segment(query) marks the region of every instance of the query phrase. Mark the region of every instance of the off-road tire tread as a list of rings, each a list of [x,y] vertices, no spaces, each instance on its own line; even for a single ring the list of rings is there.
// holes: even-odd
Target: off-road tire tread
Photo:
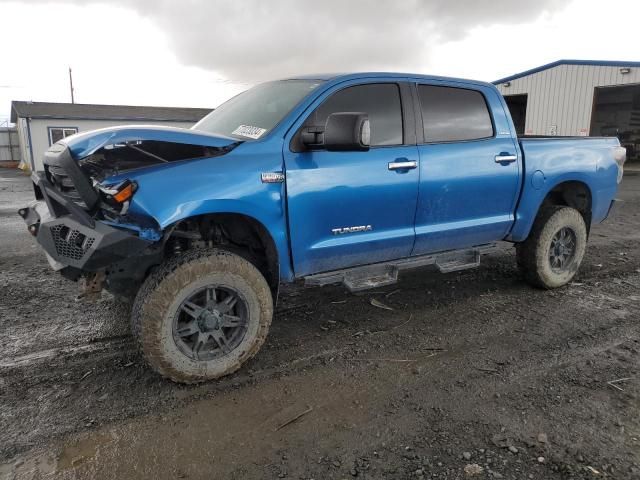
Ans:
[[[552,289],[557,287],[549,284],[544,277],[543,272],[538,268],[537,259],[538,249],[545,227],[552,218],[557,215],[569,216],[573,217],[584,225],[584,220],[581,214],[574,208],[563,206],[551,205],[542,207],[535,220],[533,226],[529,235],[525,241],[516,245],[516,257],[518,267],[524,278],[529,284],[542,289]],[[584,240],[586,244],[586,225],[584,231]]]
[[[259,351],[267,336],[273,314],[273,301],[270,289],[264,277],[251,262],[237,254],[218,248],[194,249],[169,259],[152,270],[139,289],[132,307],[131,320],[132,330],[137,342],[138,347],[148,364],[159,374],[177,383],[195,384],[228,375],[236,371]],[[223,266],[231,272],[242,275],[252,286],[265,310],[261,316],[257,337],[249,350],[240,361],[216,377],[204,378],[193,376],[177,370],[161,355],[158,345],[159,339],[158,334],[161,329],[161,319],[157,316],[148,318],[147,321],[157,324],[143,330],[145,318],[144,313],[149,310],[164,311],[161,290],[167,289],[166,279],[173,275],[197,275],[194,270],[201,268],[203,263]]]

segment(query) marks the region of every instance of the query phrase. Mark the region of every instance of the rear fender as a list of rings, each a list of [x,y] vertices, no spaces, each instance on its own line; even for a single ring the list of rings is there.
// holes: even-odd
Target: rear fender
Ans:
[[[595,202],[594,197],[594,191],[591,184],[592,180],[592,176],[584,173],[577,173],[573,172],[555,177],[553,183],[545,181],[544,187],[536,190],[531,184],[526,186],[523,190],[523,194],[515,216],[515,223],[509,235],[506,240],[517,242],[524,241],[528,236],[539,211],[544,201],[552,190],[553,190],[559,185],[566,182],[579,182],[585,184],[591,193],[592,201],[593,206]]]
[[[506,240],[520,242],[527,238],[543,201],[554,188],[564,182],[581,182],[587,186],[591,194],[591,224],[598,223],[604,219],[617,192],[617,182],[618,168],[613,157],[613,150],[620,145],[616,138],[593,138],[524,138],[519,140],[524,156],[525,173],[520,201],[516,209],[515,221],[511,231]]]

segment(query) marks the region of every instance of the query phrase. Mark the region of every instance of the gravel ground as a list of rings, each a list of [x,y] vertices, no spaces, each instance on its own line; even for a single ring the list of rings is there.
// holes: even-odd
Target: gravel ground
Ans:
[[[640,175],[625,175],[620,197],[626,201],[611,220],[593,229],[583,268],[572,284],[556,291],[533,290],[518,277],[512,248],[505,244],[476,270],[443,275],[427,270],[406,273],[397,285],[353,296],[340,287],[308,289],[288,288],[281,297],[270,335],[260,354],[238,373],[221,381],[198,386],[180,386],[160,378],[145,367],[128,332],[128,310],[105,293],[95,304],[77,300],[78,286],[53,273],[14,211],[32,198],[28,179],[12,170],[0,170],[0,478],[191,478],[397,479],[412,478],[640,478],[640,354]],[[372,306],[372,298],[393,310]]]

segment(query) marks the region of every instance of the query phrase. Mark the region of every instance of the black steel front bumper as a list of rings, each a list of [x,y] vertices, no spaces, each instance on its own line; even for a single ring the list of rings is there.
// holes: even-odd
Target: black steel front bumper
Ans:
[[[24,220],[30,233],[34,235],[47,254],[51,266],[57,270],[70,266],[81,271],[94,272],[138,254],[153,243],[130,232],[114,228],[94,219],[87,211],[57,191],[43,173],[33,173],[32,178],[37,191],[41,194],[42,200],[34,202],[27,207],[19,210],[19,214]]]

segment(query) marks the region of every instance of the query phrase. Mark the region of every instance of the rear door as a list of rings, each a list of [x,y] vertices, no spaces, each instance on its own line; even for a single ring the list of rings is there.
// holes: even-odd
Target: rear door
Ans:
[[[484,85],[472,86],[455,82],[418,83],[415,90],[417,109],[422,121],[422,128],[418,128],[420,168],[419,196],[416,214],[416,241],[412,254],[416,255],[472,246],[503,239],[514,221],[514,213],[521,177],[519,148],[512,134],[509,121],[498,93]]]
[[[296,277],[409,256],[414,242],[414,218],[418,192],[419,164],[415,136],[412,93],[408,84],[397,79],[376,79],[370,83],[354,82],[338,85],[317,100],[311,113],[297,124],[285,141],[284,154],[286,170],[287,203],[292,255]],[[364,112],[369,115],[371,132],[371,148],[367,151],[333,152],[322,150],[304,150],[295,146],[301,128],[311,126],[323,128],[329,114],[338,112]]]

